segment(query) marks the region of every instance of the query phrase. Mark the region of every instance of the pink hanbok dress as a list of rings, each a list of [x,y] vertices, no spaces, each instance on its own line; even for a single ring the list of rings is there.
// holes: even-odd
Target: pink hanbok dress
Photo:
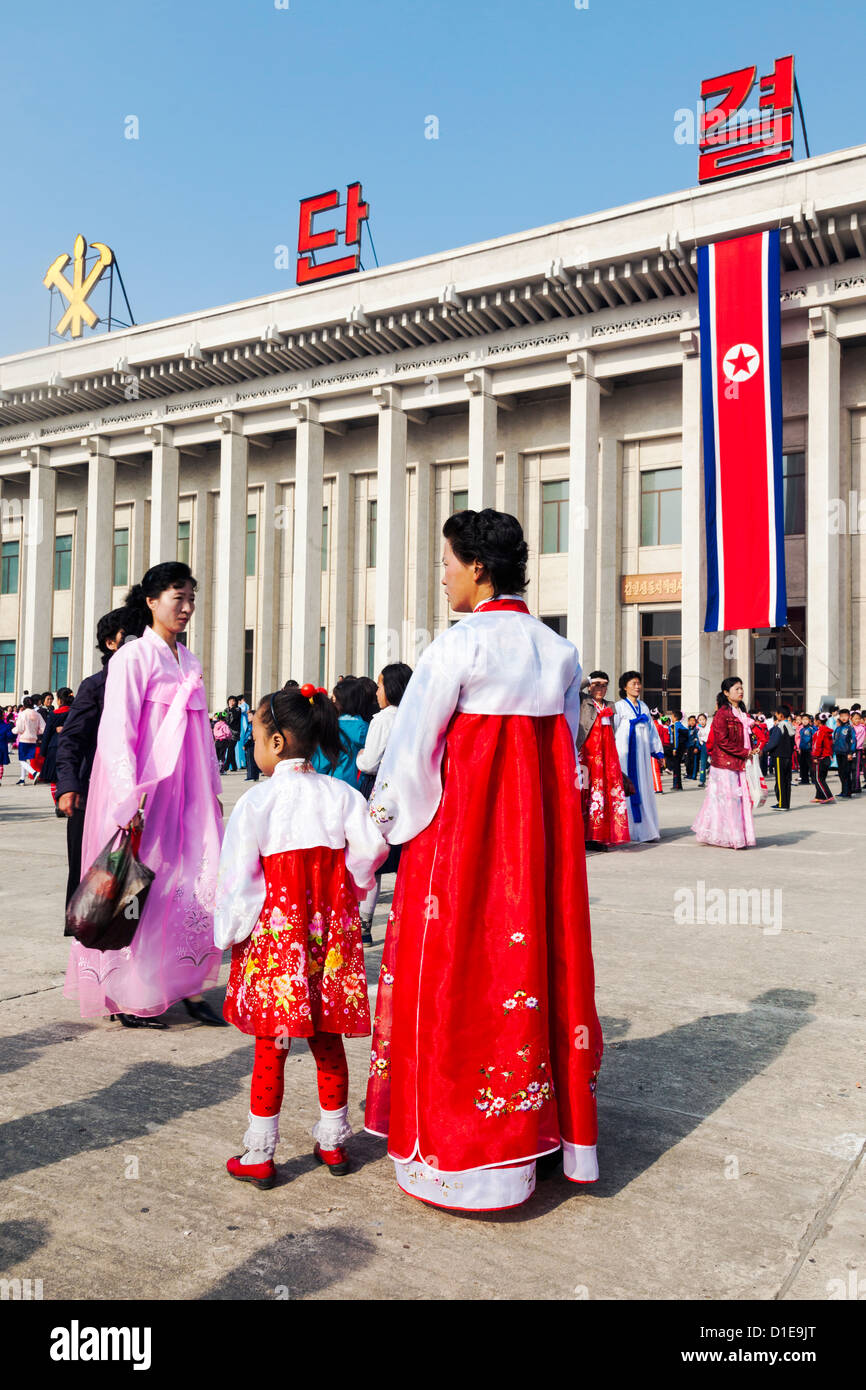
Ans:
[[[752,798],[745,767],[751,753],[750,720],[741,711],[731,708],[717,711],[712,726],[714,745],[710,752],[710,767],[705,797],[692,829],[698,841],[705,844],[737,849],[756,845]],[[721,740],[726,737],[730,742],[728,746]],[[724,760],[729,766],[717,765]],[[738,757],[725,757],[726,752]],[[732,738],[732,729],[739,732]]]
[[[138,857],[156,873],[132,945],[120,951],[98,952],[73,943],[64,990],[65,997],[79,999],[82,1018],[123,1011],[140,1016],[157,1016],[177,1001],[200,992],[216,981],[222,957],[213,940],[213,908],[223,828],[219,799],[221,785],[199,660],[180,642],[177,661],[165,641],[148,627],[139,640],[125,643],[109,662],[103,711],[87,801],[82,850],[83,870],[91,864],[118,827],[128,823],[146,792],[145,825]]]

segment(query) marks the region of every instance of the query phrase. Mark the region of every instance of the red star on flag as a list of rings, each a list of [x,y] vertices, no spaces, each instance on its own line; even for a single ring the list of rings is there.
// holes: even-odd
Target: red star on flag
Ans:
[[[749,365],[753,359],[754,353],[751,357],[747,357],[742,347],[741,347],[737,357],[730,359],[728,363],[729,369],[735,373],[742,371],[749,372]]]

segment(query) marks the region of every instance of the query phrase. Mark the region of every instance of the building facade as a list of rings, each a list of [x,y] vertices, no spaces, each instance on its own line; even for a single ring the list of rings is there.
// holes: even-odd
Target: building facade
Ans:
[[[866,147],[858,147],[443,254],[0,360],[0,702],[79,680],[96,668],[95,625],[151,563],[187,559],[200,584],[188,642],[202,659],[211,708],[236,691],[258,697],[291,677],[329,685],[346,672],[375,674],[388,659],[414,663],[423,647],[452,620],[440,582],[442,522],[456,509],[495,506],[520,518],[529,544],[529,608],[577,644],[585,668],[641,669],[649,701],[670,709],[710,710],[724,674],[742,674],[750,702],[770,710],[781,696],[812,710],[823,696],[865,694],[864,609],[866,499]],[[788,629],[704,634],[705,575],[696,245],[777,225],[781,230],[785,512]]]

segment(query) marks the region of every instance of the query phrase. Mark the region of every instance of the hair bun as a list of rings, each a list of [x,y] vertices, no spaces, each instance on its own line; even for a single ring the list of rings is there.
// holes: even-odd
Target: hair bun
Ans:
[[[300,694],[309,700],[315,694],[315,687],[310,683],[306,683],[300,687]]]

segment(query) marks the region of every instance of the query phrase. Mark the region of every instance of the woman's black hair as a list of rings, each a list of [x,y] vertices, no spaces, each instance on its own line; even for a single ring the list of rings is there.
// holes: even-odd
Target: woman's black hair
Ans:
[[[298,687],[284,688],[261,698],[256,711],[267,734],[271,736],[278,732],[291,735],[298,756],[309,759],[318,747],[334,768],[342,755],[338,715],[328,695],[317,691],[310,697],[303,695]]]
[[[356,716],[369,723],[378,709],[376,697],[376,684],[367,677],[346,676],[337,682],[333,691],[333,695],[338,714]]]
[[[626,696],[626,687],[629,682],[636,678],[642,682],[642,677],[640,672],[635,670],[628,670],[621,675],[619,681],[619,688],[620,694],[624,699]]]
[[[384,666],[381,673],[384,691],[388,704],[394,706],[399,706],[406,688],[413,673],[411,667],[405,663],[397,662]]]
[[[179,589],[189,582],[196,589],[197,583],[188,565],[178,561],[167,561],[159,564],[149,569],[138,584],[133,585],[125,599],[125,607],[130,611],[132,625],[127,632],[140,637],[146,627],[152,626],[153,615],[146,601],[149,598],[158,598],[160,594],[170,589]]]
[[[735,675],[725,678],[721,684],[721,688],[716,700],[717,708],[722,708],[729,704],[733,705],[744,711],[746,710],[745,702],[741,700],[737,702],[728,699],[727,692],[736,684],[742,684],[741,678]]]
[[[68,687],[60,687],[57,692],[58,704],[71,704],[74,698],[74,693],[72,689]]]
[[[104,615],[98,620],[96,633],[97,639],[97,647],[102,654],[102,666],[106,665],[109,659],[114,653],[107,645],[108,640],[114,640],[118,631],[122,631],[124,636],[137,625],[137,618],[125,607],[121,607]]]
[[[25,696],[22,701],[21,708],[31,709],[35,707],[33,698],[29,696]]]
[[[589,673],[588,679],[591,681],[602,680],[609,682],[610,677],[605,671],[597,670]]]
[[[526,569],[528,558],[528,547],[519,521],[512,515],[487,508],[479,512],[467,510],[453,514],[443,525],[443,536],[448,539],[455,555],[464,565],[480,560],[496,594],[518,594],[527,588]]]

